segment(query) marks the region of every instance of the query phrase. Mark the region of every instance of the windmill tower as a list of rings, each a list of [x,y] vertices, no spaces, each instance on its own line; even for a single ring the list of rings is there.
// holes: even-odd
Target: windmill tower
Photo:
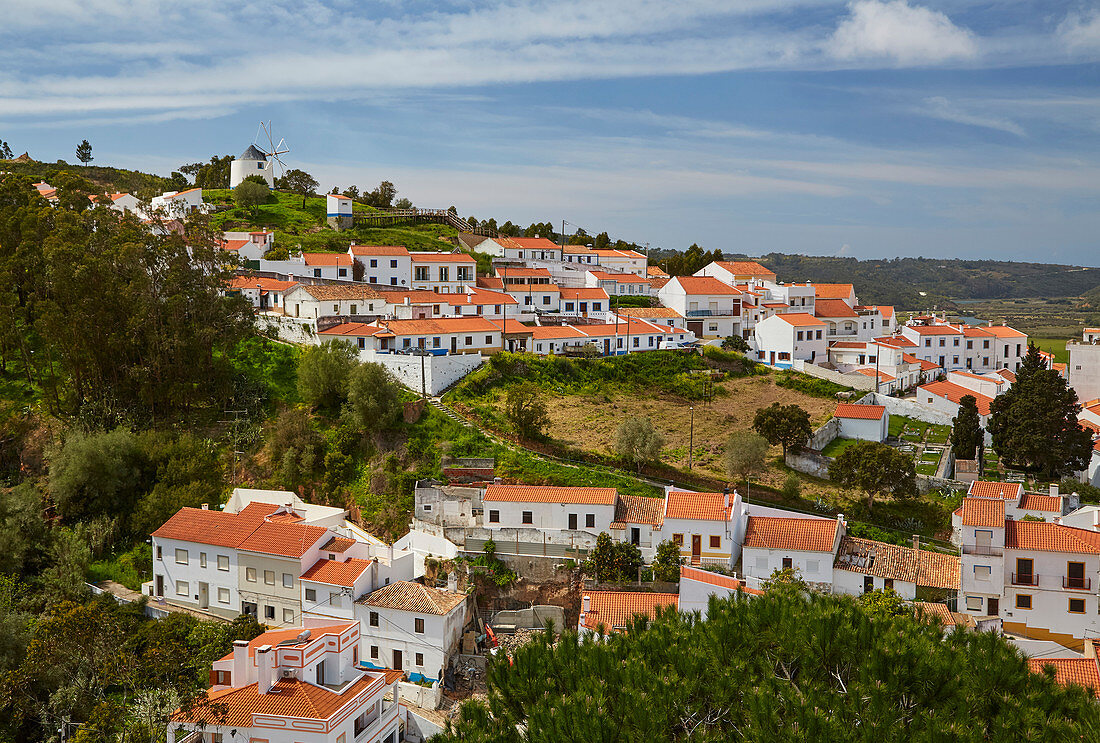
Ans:
[[[230,189],[234,188],[250,175],[259,175],[264,178],[270,188],[274,187],[275,172],[274,168],[277,163],[281,171],[285,171],[285,165],[279,156],[290,152],[283,138],[275,145],[270,122],[261,122],[253,143],[238,157],[230,163]],[[261,130],[267,142],[266,150],[262,144]]]

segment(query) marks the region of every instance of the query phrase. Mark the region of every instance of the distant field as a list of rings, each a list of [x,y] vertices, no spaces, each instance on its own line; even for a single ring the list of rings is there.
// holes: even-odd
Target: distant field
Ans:
[[[1029,342],[1039,347],[1039,349],[1054,354],[1056,362],[1063,363],[1068,363],[1068,352],[1066,349],[1067,338],[1051,338],[1036,337],[1029,338]]]

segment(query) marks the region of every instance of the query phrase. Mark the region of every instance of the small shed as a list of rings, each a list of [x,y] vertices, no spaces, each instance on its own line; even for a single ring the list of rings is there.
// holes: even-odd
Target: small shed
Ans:
[[[842,438],[872,441],[881,443],[885,441],[888,435],[889,427],[889,416],[884,406],[876,405],[841,403],[837,407],[834,417],[839,421],[838,436]]]

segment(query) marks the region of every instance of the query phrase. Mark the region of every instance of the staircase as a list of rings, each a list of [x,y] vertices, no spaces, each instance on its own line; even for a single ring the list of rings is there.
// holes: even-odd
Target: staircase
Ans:
[[[437,397],[433,397],[428,399],[429,404],[438,411],[455,422],[467,427],[472,427],[471,423],[448,407]]]

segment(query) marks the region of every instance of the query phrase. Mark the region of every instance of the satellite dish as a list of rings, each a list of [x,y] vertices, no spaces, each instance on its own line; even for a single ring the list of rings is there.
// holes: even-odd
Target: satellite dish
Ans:
[[[291,152],[285,143],[285,139],[280,139],[276,145],[273,136],[273,129],[270,121],[266,122],[261,121],[257,133],[256,140],[261,140],[259,143],[254,142],[259,150],[268,158],[279,164],[282,170],[282,174],[285,174],[286,167],[285,163],[281,160],[280,155]],[[267,139],[267,147],[265,150],[262,139]]]

